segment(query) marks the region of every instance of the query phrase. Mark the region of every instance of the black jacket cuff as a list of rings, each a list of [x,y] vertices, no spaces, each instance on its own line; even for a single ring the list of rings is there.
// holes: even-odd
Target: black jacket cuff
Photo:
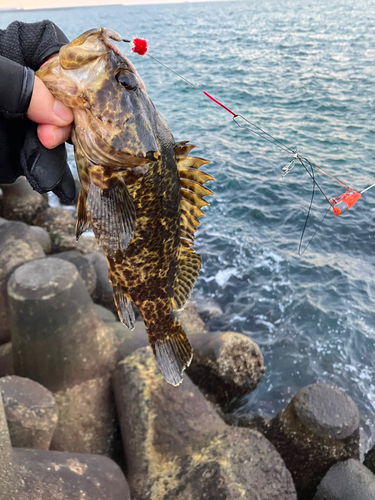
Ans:
[[[34,72],[30,68],[24,67],[23,78],[22,86],[20,96],[18,107],[18,112],[23,114],[26,113],[29,107],[32,95],[34,84],[35,77]]]

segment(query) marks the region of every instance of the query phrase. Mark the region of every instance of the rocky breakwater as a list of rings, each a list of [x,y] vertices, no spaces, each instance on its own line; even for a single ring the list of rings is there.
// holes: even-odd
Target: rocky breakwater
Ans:
[[[177,315],[191,342],[195,355],[184,381],[178,388],[169,386],[159,373],[148,343],[143,323],[138,317],[134,332],[128,331],[117,319],[104,255],[91,237],[75,242],[73,211],[46,206],[46,199],[35,193],[35,209],[21,202],[25,187],[4,189],[3,214],[13,221],[0,219],[0,303],[4,321],[0,322],[0,428],[0,500],[36,500],[129,499],[130,495],[123,473],[107,456],[115,458],[127,475],[133,500],[188,500],[192,498],[232,500],[243,498],[251,500],[310,500],[316,494],[316,500],[366,500],[372,498],[373,473],[359,462],[358,411],[350,398],[337,389],[319,385],[303,388],[272,422],[250,422],[251,429],[227,425],[219,414],[229,423],[228,403],[255,390],[265,370],[261,351],[251,339],[237,332],[209,332],[191,302]],[[210,305],[207,312],[200,302],[201,315],[220,314],[220,308]]]
[[[16,374],[36,381],[53,392],[59,408],[59,419],[51,444],[52,449],[92,453],[103,453],[111,456],[114,446],[115,415],[110,390],[110,373],[113,362],[113,354],[112,345],[108,338],[106,328],[95,311],[93,303],[81,278],[76,267],[66,260],[49,257],[32,261],[24,264],[15,271],[8,282],[8,293],[10,309],[14,370]]]
[[[133,500],[187,500],[191,498],[233,500],[241,498],[263,500],[287,500],[296,498],[293,482],[290,474],[276,450],[264,436],[253,430],[229,427],[222,420],[187,375],[178,389],[167,384],[157,368],[150,347],[137,350],[117,365],[114,381],[116,402],[121,428],[127,467],[127,476]]]

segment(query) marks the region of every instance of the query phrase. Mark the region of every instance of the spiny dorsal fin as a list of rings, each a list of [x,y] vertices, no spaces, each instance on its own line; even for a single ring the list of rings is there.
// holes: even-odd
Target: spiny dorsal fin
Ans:
[[[211,175],[205,173],[198,170],[194,168],[178,168],[178,172],[181,178],[192,180],[201,184],[204,184],[205,182],[215,180]]]
[[[125,183],[120,177],[112,177],[110,180],[110,188],[106,188],[106,181],[103,177],[103,173],[99,170],[95,173],[93,168],[90,172],[91,181],[86,206],[88,219],[90,220],[93,231],[98,242],[109,256],[116,260],[117,252],[124,253],[135,231],[136,217],[136,213],[133,201]],[[98,167],[95,170],[102,168]]]
[[[199,224],[198,218],[205,215],[201,208],[210,204],[202,198],[207,195],[213,195],[212,191],[204,187],[203,184],[214,179],[211,175],[198,171],[201,166],[210,162],[201,158],[189,156],[188,155],[192,147],[186,143],[179,143],[175,149],[176,154],[177,166],[180,179],[181,209],[180,223],[181,231],[179,252],[177,270],[174,286],[174,295],[172,301],[172,305],[177,310],[183,308],[190,295],[200,270],[201,264],[201,256],[195,253],[191,247],[193,246],[195,233]]]
[[[190,168],[199,169],[202,165],[211,163],[210,161],[203,159],[199,157],[187,156],[179,156],[175,159],[177,159],[177,163],[178,169]]]
[[[183,141],[178,143],[177,143],[175,147],[175,155],[178,156],[185,156],[189,154],[192,149],[196,147],[196,145],[190,144],[187,143],[190,141]]]

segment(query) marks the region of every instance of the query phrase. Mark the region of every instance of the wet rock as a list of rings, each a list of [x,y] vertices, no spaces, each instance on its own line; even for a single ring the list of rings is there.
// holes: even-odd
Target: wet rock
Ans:
[[[77,452],[81,452],[105,455],[112,457],[119,453],[116,447],[116,438],[118,442],[116,414],[113,396],[110,386],[110,374],[83,382],[65,390],[55,392],[54,395],[59,408],[59,420],[52,441],[51,450]]]
[[[52,253],[74,250],[84,253],[89,253],[98,250],[99,248],[94,237],[82,236],[77,243],[75,235],[75,220],[72,211],[58,207],[52,207],[43,211],[34,218],[32,222],[35,225],[43,227],[51,236],[52,248]]]
[[[117,310],[114,302],[113,295],[113,290],[108,278],[108,271],[107,262],[104,254],[96,252],[88,253],[85,256],[94,267],[97,276],[96,287],[92,295],[94,302],[99,304],[108,309],[117,315]]]
[[[8,292],[11,314],[14,365],[16,374],[34,379],[54,392],[75,385],[80,382],[108,373],[111,348],[108,344],[104,324],[97,315],[90,297],[75,266],[68,261],[51,257],[24,264],[13,273],[8,284]]]
[[[236,500],[241,498],[263,500],[276,500],[297,499],[291,477],[273,446],[260,434],[249,429],[231,428],[226,425],[187,376],[182,384],[177,388],[167,384],[159,372],[150,347],[138,350],[118,364],[114,379],[116,400],[127,464],[128,480],[133,500],[157,500],[161,499],[186,500],[193,498]]]
[[[96,287],[96,273],[93,264],[88,261],[82,254],[76,251],[69,251],[67,252],[62,252],[57,255],[58,258],[66,260],[72,263],[76,267],[79,272],[82,279],[90,295],[93,293]]]
[[[0,377],[2,377],[14,374],[13,359],[12,347],[12,343],[8,341],[8,343],[1,345],[0,346]]]
[[[30,230],[32,231],[42,248],[45,253],[46,254],[50,254],[52,249],[51,240],[51,238],[49,234],[46,230],[41,227],[37,226],[30,226]]]
[[[25,485],[26,491],[22,500],[38,500],[44,499],[63,500],[130,500],[129,489],[125,478],[121,470],[116,463],[106,457],[93,455],[68,453],[53,451],[41,451],[14,449],[14,467]],[[21,500],[20,496],[13,498],[6,500]]]
[[[48,499],[59,500],[130,500],[129,489],[125,478],[119,467],[111,459],[101,456],[65,453],[52,451],[30,450],[16,448],[12,449],[1,397],[0,397],[0,500],[44,500]]]
[[[117,319],[114,313],[108,309],[104,307],[99,304],[94,304],[94,308],[101,320],[106,323],[112,323],[112,322],[116,323]]]
[[[48,197],[35,192],[24,176],[19,178],[13,184],[5,185],[0,185],[3,192],[3,217],[6,219],[24,222],[30,224],[37,214],[48,208]]]
[[[349,459],[349,460],[335,464],[328,472],[323,479],[319,486],[316,494],[314,500],[375,500],[375,476],[363,465],[358,460]]]
[[[21,222],[8,222],[0,225],[0,344],[7,343],[10,339],[9,311],[6,288],[9,277],[13,270],[23,263],[27,261],[44,257],[44,251],[28,226]]]
[[[110,384],[107,376],[113,367],[113,347],[104,324],[97,315],[92,301],[75,266],[65,260],[50,257],[28,263],[17,269],[10,279],[8,285],[12,329],[14,368],[16,374],[36,380],[54,393],[59,407],[59,421],[57,430],[59,437],[59,448],[70,452],[71,434],[75,434],[76,440],[74,451],[87,452],[100,449],[104,452],[112,447],[107,443],[109,432],[114,436],[114,431],[107,428],[107,424],[113,420],[113,407],[103,395],[105,384],[108,395],[110,392]],[[99,416],[96,424],[91,415],[84,415],[84,408],[89,408],[93,415],[107,412],[108,420]],[[72,427],[72,418],[76,416],[74,433]],[[100,381],[89,383],[92,379],[100,379]],[[91,407],[86,398],[92,398]],[[94,408],[95,404],[102,405],[102,408]]]
[[[193,334],[198,333],[207,332],[207,329],[203,321],[199,315],[193,302],[189,300],[183,310],[177,312],[177,317],[187,336],[189,337]]]
[[[240,397],[253,391],[261,379],[265,371],[262,354],[256,343],[244,335],[232,332],[212,332],[208,333],[191,335],[191,342],[193,349],[193,360],[187,372],[193,381],[213,403],[224,405],[236,397]]]
[[[0,377],[0,391],[2,395],[4,407],[11,439],[12,446],[20,448],[31,448],[35,449],[48,450],[51,442],[58,418],[58,409],[52,393],[36,382],[28,379],[15,376]]]
[[[213,299],[209,297],[201,297],[198,299],[194,300],[194,304],[197,311],[199,315],[203,321],[207,321],[212,318],[218,317],[223,315],[223,311],[218,303]]]
[[[271,421],[269,428],[266,432],[266,437],[272,442],[283,458],[293,477],[299,497],[304,500],[313,499],[318,485],[331,466],[337,462],[352,458],[359,459],[359,415],[357,407],[350,397],[337,388],[323,384],[312,384],[298,391],[286,408]]]
[[[13,453],[6,418],[1,396],[0,399],[0,500],[16,500],[20,499],[20,493],[19,489],[21,485],[18,475],[13,466]]]
[[[365,455],[364,462],[363,462],[366,467],[373,473],[375,474],[375,444]]]
[[[115,347],[116,355],[116,362],[120,361],[141,347],[147,347],[149,343],[147,335],[143,321],[136,321],[135,326],[133,330],[128,329],[126,326],[119,322],[111,323],[107,323],[108,332],[112,339]]]

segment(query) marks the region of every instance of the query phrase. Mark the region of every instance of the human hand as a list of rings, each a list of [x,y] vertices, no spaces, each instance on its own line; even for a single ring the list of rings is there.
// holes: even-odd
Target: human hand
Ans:
[[[69,139],[71,132],[73,117],[72,110],[59,101],[55,99],[41,80],[35,75],[34,86],[30,103],[27,113],[27,117],[32,121],[38,124],[37,130],[37,134],[40,141],[47,149],[52,149]]]

